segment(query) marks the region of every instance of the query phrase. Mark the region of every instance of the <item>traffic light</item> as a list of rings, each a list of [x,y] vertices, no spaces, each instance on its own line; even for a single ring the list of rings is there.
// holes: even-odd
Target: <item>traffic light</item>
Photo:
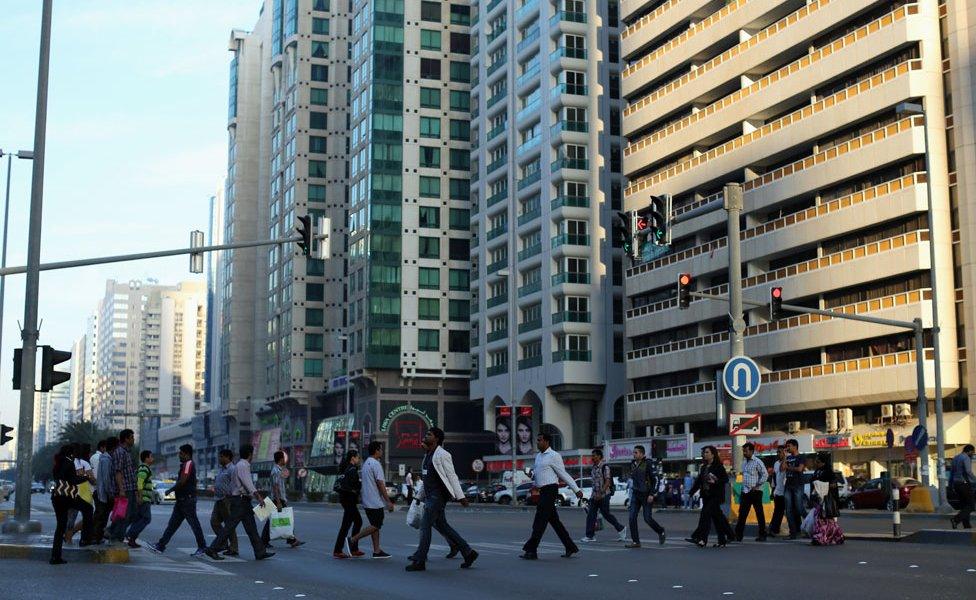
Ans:
[[[612,221],[614,247],[621,247],[628,256],[632,256],[632,245],[630,219],[629,213],[618,211],[614,213]]]
[[[680,309],[688,309],[691,299],[691,292],[693,291],[694,279],[692,275],[688,273],[681,273],[678,277],[678,305]]]
[[[12,436],[10,434],[13,430],[13,428],[6,425],[0,424],[0,446],[2,446],[9,442],[13,440]]]
[[[629,252],[631,256],[635,261],[640,259],[642,254],[642,246],[645,238],[649,230],[649,222],[647,218],[636,211],[627,212],[628,218],[630,245]]]
[[[303,239],[297,242],[305,257],[310,254],[312,238],[313,238],[313,230],[311,217],[308,215],[297,217],[296,229],[298,233]]]
[[[51,391],[56,386],[69,380],[72,375],[67,372],[55,371],[54,367],[69,360],[72,356],[71,352],[57,350],[49,346],[41,346],[43,351],[42,356],[41,382],[38,391],[45,392]]]
[[[12,381],[14,390],[21,390],[21,375],[22,353],[21,347],[14,350],[13,363],[13,368]]]
[[[671,240],[670,226],[671,218],[671,209],[672,199],[670,195],[651,196],[650,225],[649,235],[653,244],[660,246],[666,246],[670,244]]]
[[[772,287],[770,290],[770,304],[769,302],[770,316],[770,320],[779,320],[782,316],[782,298],[783,294],[782,287]]]

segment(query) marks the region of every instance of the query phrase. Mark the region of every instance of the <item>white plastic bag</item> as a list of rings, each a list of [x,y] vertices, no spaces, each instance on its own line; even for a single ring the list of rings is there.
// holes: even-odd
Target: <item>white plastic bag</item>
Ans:
[[[291,539],[294,535],[294,515],[292,507],[285,507],[279,512],[276,511],[271,514],[270,521],[270,535],[271,539]]]
[[[807,535],[808,537],[812,537],[815,523],[816,515],[816,509],[812,507],[807,513],[801,525],[801,531]]]
[[[276,508],[272,501],[268,498],[264,498],[261,503],[253,508],[253,512],[256,520],[261,521],[268,519],[272,512],[276,512]]]
[[[407,512],[406,521],[409,526],[415,529],[420,529],[425,508],[422,503],[415,501],[411,503],[411,504]]]

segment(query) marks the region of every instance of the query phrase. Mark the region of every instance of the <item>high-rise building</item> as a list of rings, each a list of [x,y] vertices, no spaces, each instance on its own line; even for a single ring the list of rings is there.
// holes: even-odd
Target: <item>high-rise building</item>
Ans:
[[[742,251],[743,295],[750,301],[768,303],[771,286],[782,286],[786,303],[908,321],[921,318],[925,327],[924,371],[929,402],[928,432],[934,436],[931,246],[941,326],[941,377],[949,445],[971,437],[973,362],[965,359],[973,343],[973,252],[976,242],[971,224],[976,202],[974,159],[972,3],[961,0],[752,0],[676,2],[621,1],[624,113],[625,209],[644,210],[651,195],[672,194],[676,216],[670,253],[633,266],[626,273],[629,395],[626,414],[630,425],[687,423],[697,439],[724,435],[715,428],[716,371],[729,357],[727,304],[694,298],[686,311],[676,305],[677,274],[693,273],[699,291],[724,295],[728,290],[726,214],[722,207],[722,185],[736,182],[743,187]],[[757,360],[764,384],[747,409],[764,414],[764,429],[783,434],[810,433],[816,447],[836,450],[835,461],[872,477],[883,468],[884,430],[894,426],[898,445],[915,420],[916,357],[912,332],[877,325],[790,314],[772,321],[766,308],[746,307],[745,353]],[[894,465],[895,473],[911,473],[911,461]]]
[[[35,392],[34,403],[33,432],[33,446],[36,450],[48,444],[57,442],[63,426],[72,420],[72,412],[70,406],[70,385],[66,383],[58,386],[50,392]]]
[[[484,401],[486,427],[492,429],[498,404],[532,405],[535,424],[553,435],[558,448],[588,447],[613,434],[614,408],[622,409],[624,391],[622,253],[611,236],[614,212],[620,210],[623,182],[621,166],[619,27],[616,2],[521,0],[517,2],[479,2],[474,8],[472,67],[472,226],[473,230],[472,305],[472,398]]]

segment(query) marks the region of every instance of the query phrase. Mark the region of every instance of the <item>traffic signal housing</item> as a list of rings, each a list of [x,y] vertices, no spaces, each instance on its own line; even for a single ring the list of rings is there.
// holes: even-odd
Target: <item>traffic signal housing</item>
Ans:
[[[296,226],[297,233],[303,238],[297,242],[304,255],[309,256],[312,246],[313,230],[311,216],[307,215],[302,216],[298,216]]]
[[[769,303],[770,317],[771,320],[777,320],[781,318],[783,313],[782,308],[783,291],[782,287],[772,287],[770,290],[770,299]]]
[[[678,277],[678,305],[680,309],[686,309],[689,307],[694,284],[694,277],[688,273],[681,273]]]
[[[672,199],[670,195],[651,196],[651,204],[649,218],[649,230],[648,234],[652,243],[659,246],[666,246],[671,244],[671,234],[670,227],[671,221]]]
[[[50,346],[41,346],[42,352],[42,359],[41,382],[38,391],[44,392],[48,392],[58,385],[68,381],[72,375],[68,372],[56,371],[54,367],[69,360],[72,356],[71,352],[57,350]]]
[[[13,368],[12,381],[14,390],[21,390],[21,376],[22,354],[22,349],[17,347],[14,351],[13,360]]]
[[[2,446],[9,442],[13,440],[12,436],[10,434],[13,430],[13,428],[6,425],[0,424],[0,446]]]
[[[628,256],[632,256],[632,243],[630,219],[630,214],[620,211],[614,213],[612,222],[614,247],[621,247]]]
[[[642,247],[644,239],[649,231],[649,220],[637,211],[632,211],[628,213],[628,218],[630,245],[629,252],[633,260],[640,260],[642,253]]]

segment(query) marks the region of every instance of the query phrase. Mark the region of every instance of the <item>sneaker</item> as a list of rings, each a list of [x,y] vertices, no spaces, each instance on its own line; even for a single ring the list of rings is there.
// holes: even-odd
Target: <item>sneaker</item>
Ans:
[[[352,556],[361,556],[365,553],[360,552],[358,546],[358,541],[353,541],[352,537],[348,537],[346,541],[349,549]]]
[[[359,558],[365,556],[365,552],[358,550],[349,553],[354,558]]]
[[[240,556],[238,551],[234,551],[230,549],[226,549],[221,553],[225,556],[232,557],[236,557]]]
[[[255,557],[255,560],[262,560],[270,558],[274,556],[276,554],[273,552],[267,552],[266,550],[266,552],[259,556]]]
[[[479,555],[477,551],[471,549],[468,554],[464,557],[464,561],[459,568],[466,569],[470,568],[477,559]]]
[[[351,557],[343,552],[334,552],[333,554],[333,558],[336,559],[348,559]]]
[[[290,547],[292,548],[296,548],[301,546],[305,544],[307,542],[294,539],[296,540],[290,541],[288,542]]]
[[[425,571],[425,563],[420,563],[414,562],[406,566],[405,571],[410,572],[414,572]]]
[[[618,541],[624,542],[628,541],[629,537],[628,536],[628,530],[626,526],[625,527],[621,529],[618,533]]]
[[[158,544],[151,543],[147,542],[144,545],[147,549],[154,553],[161,554],[165,551],[165,547]]]
[[[198,548],[191,556],[191,557],[198,558],[207,555],[207,549],[202,548]],[[223,556],[218,559],[214,559],[217,560],[223,560]]]
[[[587,543],[591,543],[596,541],[596,537],[584,537],[580,539],[580,542]]]
[[[638,542],[632,542],[625,545],[625,548],[632,549],[641,548],[641,544]]]
[[[659,534],[659,543],[660,545],[664,545],[666,541],[666,534],[663,532]]]
[[[203,553],[213,560],[217,561],[224,560],[224,556],[223,556],[213,549],[208,548],[203,550],[202,551]],[[193,556],[198,556],[201,551],[199,549]]]
[[[135,539],[130,538],[127,543],[129,547],[134,549],[139,548],[141,548],[141,545],[137,543]]]
[[[386,559],[391,558],[393,557],[389,554],[385,552],[382,551],[378,553],[376,552],[372,553],[372,558],[375,559]]]
[[[460,549],[455,547],[451,548],[450,547],[449,553],[444,557],[447,559],[453,559],[457,557],[460,553]]]

